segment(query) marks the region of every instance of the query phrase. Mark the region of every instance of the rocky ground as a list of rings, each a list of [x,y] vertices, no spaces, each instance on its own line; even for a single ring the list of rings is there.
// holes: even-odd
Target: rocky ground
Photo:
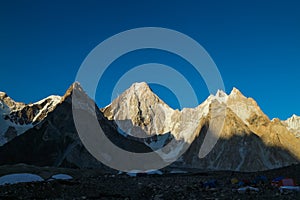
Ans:
[[[22,183],[0,186],[0,199],[140,199],[228,199],[300,199],[300,192],[288,192],[280,193],[278,189],[271,187],[269,183],[264,185],[256,186],[261,190],[258,192],[250,191],[243,194],[234,191],[235,186],[229,183],[232,177],[236,177],[240,179],[251,179],[258,175],[263,175],[267,176],[269,180],[280,175],[292,177],[299,183],[299,166],[295,166],[266,172],[254,173],[217,172],[168,175],[153,175],[134,177],[130,177],[126,175],[114,175],[104,174],[98,170],[82,170],[54,168],[40,168],[29,166],[17,165],[19,166],[4,166],[0,167],[0,175],[18,172],[29,172],[38,174],[46,179],[54,173],[66,173],[73,176],[74,180],[60,180],[29,183]],[[217,179],[217,184],[216,188],[205,188],[201,184],[213,179]]]

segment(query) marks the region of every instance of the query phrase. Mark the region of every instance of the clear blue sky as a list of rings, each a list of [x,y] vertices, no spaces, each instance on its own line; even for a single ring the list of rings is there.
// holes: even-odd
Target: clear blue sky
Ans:
[[[50,1],[11,1],[0,2],[0,91],[4,91],[17,101],[34,102],[51,94],[63,95],[65,91],[75,79],[76,73],[85,57],[94,47],[107,38],[119,32],[138,27],[153,26],[174,29],[190,36],[200,43],[208,52],[216,63],[223,78],[227,93],[231,91],[232,87],[237,87],[247,96],[253,97],[270,118],[277,117],[284,119],[290,116],[294,113],[300,115],[300,21],[300,4],[298,0],[272,1],[177,1],[173,0],[133,1],[116,1],[112,0],[104,1]],[[156,60],[169,65],[183,63],[170,55],[165,56],[163,52],[149,51],[147,59],[138,55],[142,52],[136,52],[136,56],[129,55],[116,61],[120,65],[124,65],[147,62]],[[108,94],[112,88],[108,87],[97,90],[97,102],[102,106],[109,102]],[[177,102],[168,100],[171,95],[156,85],[154,89],[165,101],[175,107]],[[106,78],[114,84],[120,72],[112,67]],[[198,87],[203,91],[198,97],[203,100],[209,95],[203,85]],[[193,75],[187,71],[186,76]]]

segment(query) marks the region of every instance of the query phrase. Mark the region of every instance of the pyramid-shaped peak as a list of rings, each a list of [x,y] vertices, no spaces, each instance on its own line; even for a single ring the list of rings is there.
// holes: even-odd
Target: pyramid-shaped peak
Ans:
[[[129,89],[128,89],[121,94],[120,97],[124,97],[129,98],[134,97],[132,98],[137,98],[141,101],[147,100],[148,102],[151,101],[150,99],[157,101],[162,101],[152,90],[146,82],[136,82],[132,84]]]
[[[84,91],[79,82],[76,82],[72,83],[65,93],[62,98],[62,102],[63,101],[68,97],[72,95],[74,90],[81,92],[85,93],[84,92]]]
[[[69,89],[74,89],[72,90],[77,89],[82,90],[82,88],[81,84],[77,81],[75,82],[71,85]]]
[[[234,86],[231,92],[232,93],[237,93],[235,94],[240,93],[241,93],[240,90],[235,87]]]
[[[240,91],[240,90],[235,87],[234,86],[229,96],[234,97],[244,97],[244,96]]]
[[[152,92],[152,91],[149,86],[146,82],[136,82],[135,84],[134,82],[130,88],[135,90],[136,91],[143,91],[147,90]]]
[[[152,96],[156,96],[156,95],[152,90],[149,85],[145,82],[136,82],[132,84],[123,94],[124,95],[135,94],[139,96],[143,96],[148,95],[148,97]]]

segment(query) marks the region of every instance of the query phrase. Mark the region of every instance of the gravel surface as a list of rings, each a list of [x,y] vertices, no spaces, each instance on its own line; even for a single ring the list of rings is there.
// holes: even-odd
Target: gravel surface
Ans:
[[[266,172],[256,173],[213,172],[203,173],[168,175],[152,175],[136,177],[130,177],[126,175],[118,175],[104,174],[90,170],[76,170],[48,168],[35,168],[24,170],[24,166],[22,171],[34,171],[38,174],[48,177],[51,172],[55,173],[63,171],[72,175],[75,178],[71,180],[59,180],[17,184],[0,186],[0,199],[139,199],[152,199],[156,200],[163,199],[212,199],[216,200],[227,199],[292,199],[300,199],[300,192],[288,192],[280,193],[278,189],[271,187],[269,183],[255,186],[261,190],[259,192],[249,191],[243,194],[239,194],[236,190],[237,186],[230,183],[230,178],[235,177],[242,179],[251,179],[260,174],[266,175],[269,180],[279,175],[292,176],[299,182],[299,174],[296,167]],[[207,188],[203,187],[203,183],[214,179],[218,180],[216,188]],[[3,173],[3,168],[0,168]],[[15,168],[13,171],[16,172]]]

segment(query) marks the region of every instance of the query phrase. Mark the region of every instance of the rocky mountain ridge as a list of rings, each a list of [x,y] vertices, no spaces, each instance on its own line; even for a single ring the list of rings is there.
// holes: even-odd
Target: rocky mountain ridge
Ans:
[[[270,120],[262,111],[254,99],[245,97],[238,89],[234,88],[229,95],[222,91],[218,91],[216,95],[211,95],[201,104],[195,108],[186,108],[181,111],[172,109],[157,97],[145,83],[136,83],[121,95],[103,110],[104,116],[117,122],[120,128],[125,132],[134,135],[154,135],[164,135],[164,133],[170,133],[178,140],[182,139],[189,144],[191,149],[195,144],[195,151],[183,156],[185,166],[207,168],[216,170],[220,169],[239,170],[247,171],[280,167],[295,163],[300,159],[300,142],[284,123],[278,120]],[[215,154],[207,154],[210,158],[199,159],[198,152],[201,151],[200,147],[203,140],[200,134],[204,135],[201,130],[210,128],[208,127],[216,127],[214,131],[220,139],[216,145],[212,150]],[[237,140],[232,147],[232,138]],[[251,149],[256,149],[256,153],[251,152]],[[227,156],[231,157],[229,163]],[[152,142],[155,147],[157,142]]]
[[[29,129],[33,127],[47,117],[47,114],[55,109],[56,105],[60,102],[61,98],[60,96],[54,95],[50,96],[35,103],[26,104],[18,102],[16,102],[12,99],[4,92],[0,92],[0,146],[11,140],[15,137],[23,133]]]
[[[88,98],[78,83],[74,83],[67,91],[63,97],[52,98],[40,102],[40,109],[48,111],[39,118],[37,114],[28,118],[31,126],[25,133],[7,141],[0,149],[0,164],[24,162],[31,164],[80,167],[105,167],[91,156],[82,144],[77,134],[72,115],[72,94],[74,90],[79,92],[78,94],[83,96],[86,102],[76,102],[75,109],[80,109],[87,114],[96,111],[97,119],[108,137],[117,145],[129,151],[142,152],[154,151],[165,146],[173,139],[184,142],[188,148],[183,151],[181,146],[172,147],[158,155],[164,160],[176,157],[180,157],[170,166],[178,168],[190,168],[202,170],[258,171],[291,165],[300,162],[300,140],[290,128],[297,129],[296,116],[291,120],[281,121],[277,119],[271,120],[264,114],[254,99],[245,97],[238,89],[234,88],[229,95],[222,91],[218,91],[216,95],[211,95],[201,104],[194,108],[185,108],[180,111],[172,109],[157,96],[146,83],[135,83],[109,105],[104,108],[99,109],[92,99]],[[39,144],[39,153],[33,147],[25,154],[34,154],[35,159],[28,160],[14,150],[15,146],[28,146],[28,142],[32,146]],[[2,95],[1,102],[21,110],[27,107],[23,104],[9,103],[7,95]],[[44,156],[47,161],[38,160]],[[212,140],[214,136],[219,138],[216,140]]]

